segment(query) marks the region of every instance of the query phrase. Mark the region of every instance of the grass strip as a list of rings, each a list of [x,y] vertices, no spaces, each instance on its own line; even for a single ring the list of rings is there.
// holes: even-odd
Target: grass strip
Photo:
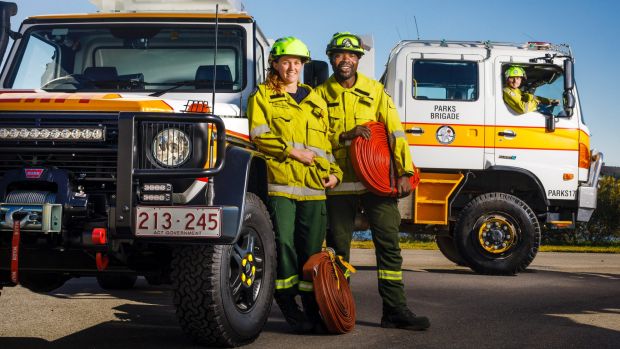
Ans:
[[[620,253],[620,245],[600,246],[588,246],[580,245],[576,246],[562,245],[542,245],[539,250],[541,252],[561,252],[584,253]],[[435,242],[413,242],[409,241],[407,242],[401,242],[401,248],[404,249],[433,250],[438,250],[437,246]],[[367,249],[373,249],[374,247],[372,241],[352,241],[352,248]]]

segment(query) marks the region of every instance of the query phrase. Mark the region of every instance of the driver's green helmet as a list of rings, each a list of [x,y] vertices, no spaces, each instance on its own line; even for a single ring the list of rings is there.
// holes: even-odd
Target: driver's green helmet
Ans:
[[[356,53],[361,56],[364,55],[364,49],[362,41],[360,37],[349,32],[338,32],[333,35],[331,39],[326,48],[326,53],[328,56],[334,51],[348,51]]]
[[[310,60],[310,54],[309,50],[305,44],[300,40],[292,36],[287,37],[283,37],[276,40],[271,49],[269,59],[271,61],[275,60],[279,57],[286,55],[296,56],[300,57],[302,61],[306,61]]]
[[[521,77],[524,79],[528,78],[526,76],[525,70],[522,67],[518,66],[510,66],[505,72],[505,78],[507,79],[511,77]]]

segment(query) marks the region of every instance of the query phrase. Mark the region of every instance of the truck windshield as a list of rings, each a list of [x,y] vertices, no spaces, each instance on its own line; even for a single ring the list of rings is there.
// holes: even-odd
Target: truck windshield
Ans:
[[[108,25],[91,25],[56,27],[37,27],[27,32],[24,37],[7,87],[18,89],[39,89],[59,91],[110,90],[130,90],[157,91],[183,83],[172,91],[212,90],[214,73],[216,91],[233,92],[242,90],[246,80],[245,63],[245,31],[241,27],[229,25],[219,25],[217,63],[214,67],[215,31],[213,27],[180,26]]]

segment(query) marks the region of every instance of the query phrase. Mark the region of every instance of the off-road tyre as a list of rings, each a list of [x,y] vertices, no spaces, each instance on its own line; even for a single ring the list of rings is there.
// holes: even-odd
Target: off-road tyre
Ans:
[[[512,275],[525,270],[534,259],[539,249],[541,237],[541,229],[535,213],[525,202],[510,194],[494,192],[483,194],[475,198],[462,210],[455,227],[454,238],[457,249],[472,270],[482,274],[505,275]],[[496,239],[492,241],[508,241],[505,246],[491,242],[487,245],[487,240]]]
[[[184,332],[195,342],[202,345],[232,347],[250,343],[258,337],[269,315],[273,299],[276,269],[276,252],[274,231],[266,207],[255,194],[246,193],[244,217],[238,241],[232,245],[200,245],[177,247],[174,252],[172,265],[173,299],[178,320]],[[252,285],[247,287],[247,277],[244,282],[241,277],[242,272],[250,275],[251,268],[245,266],[254,266],[256,270]]]
[[[125,290],[132,289],[135,285],[137,279],[137,275],[133,274],[101,274],[96,276],[99,286],[105,290]]]
[[[23,273],[19,275],[19,282],[21,286],[28,289],[33,292],[38,293],[48,293],[57,289],[64,285],[64,284],[68,279],[67,277],[60,274],[54,273]]]
[[[462,257],[455,244],[453,237],[448,235],[435,235],[435,241],[440,251],[447,259],[456,264],[460,266],[467,266],[467,264],[463,257]]]

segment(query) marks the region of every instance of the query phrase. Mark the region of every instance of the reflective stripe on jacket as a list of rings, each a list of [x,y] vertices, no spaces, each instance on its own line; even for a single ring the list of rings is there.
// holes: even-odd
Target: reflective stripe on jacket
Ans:
[[[508,87],[504,87],[503,92],[503,99],[507,106],[511,109],[518,114],[522,114],[538,110],[538,105],[541,104],[547,105],[552,103],[552,100],[547,98],[532,95],[532,94],[523,92],[519,89],[515,89]]]
[[[337,165],[333,156],[328,136],[329,132],[326,105],[324,101],[308,85],[300,84],[298,88],[306,88],[309,92],[308,96],[299,104],[287,93],[278,93],[261,84],[249,98],[247,114],[249,119],[250,136],[260,151],[266,155],[268,170],[268,194],[274,196],[282,196],[297,200],[320,200],[325,199],[325,192],[322,180],[333,173],[341,182],[343,173]],[[316,156],[313,165],[307,165],[288,157],[292,148],[309,149],[315,152]]]
[[[384,86],[380,82],[371,79],[358,72],[355,85],[350,88],[344,88],[338,83],[333,75],[324,83],[316,88],[316,92],[325,99],[329,111],[330,139],[336,161],[344,173],[342,183],[327,192],[331,195],[358,193],[365,191],[355,173],[349,158],[348,146],[350,142],[341,143],[339,140],[340,134],[351,129],[355,126],[364,124],[370,121],[379,121],[386,125],[388,133],[395,137],[394,157],[399,177],[405,174],[413,175],[414,171],[408,144],[399,116],[391,98],[384,90]]]

